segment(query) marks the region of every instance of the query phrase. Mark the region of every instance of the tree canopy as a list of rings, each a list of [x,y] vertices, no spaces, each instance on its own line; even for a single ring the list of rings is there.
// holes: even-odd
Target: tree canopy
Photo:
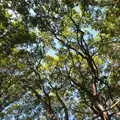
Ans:
[[[120,0],[1,0],[0,3],[0,119],[5,120],[11,119],[20,120],[95,120],[116,120],[120,118],[120,60],[120,28],[119,30],[120,22]]]

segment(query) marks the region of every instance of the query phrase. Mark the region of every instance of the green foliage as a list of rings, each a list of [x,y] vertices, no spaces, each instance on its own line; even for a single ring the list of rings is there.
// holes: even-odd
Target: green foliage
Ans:
[[[110,0],[58,0],[49,1],[47,0],[8,0],[0,2],[0,113],[0,119],[8,119],[9,115],[14,115],[15,119],[42,119],[55,120],[60,119],[69,120],[72,114],[77,120],[88,119],[98,119],[109,120],[118,118],[120,93],[119,95],[120,81],[119,82],[120,74],[119,63],[120,55],[119,57],[120,49],[120,28],[119,30],[120,19],[119,15],[120,9],[118,1]],[[37,108],[37,105],[40,110],[33,114],[30,112]],[[30,93],[26,98],[23,96],[30,92]],[[3,112],[8,106],[7,113]],[[22,101],[23,105],[15,101]],[[51,50],[56,53],[49,52]],[[27,116],[22,116],[23,113]]]

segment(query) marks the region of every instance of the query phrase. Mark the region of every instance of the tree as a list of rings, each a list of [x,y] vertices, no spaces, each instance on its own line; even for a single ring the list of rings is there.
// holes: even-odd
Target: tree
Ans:
[[[41,113],[47,120],[56,120],[60,119],[69,120],[72,115],[77,119],[101,119],[105,120],[116,119],[119,117],[120,104],[119,83],[119,53],[119,23],[119,1],[108,0],[104,1],[104,0],[99,1],[95,0],[90,1],[88,0],[55,0],[51,1],[45,0],[15,0],[8,0],[4,1],[1,1],[0,5],[1,13],[0,28],[1,62],[0,70],[1,74],[0,89],[1,109],[1,113],[4,113],[4,108],[20,98],[25,94],[30,92],[36,104],[41,106],[40,114],[38,113],[38,117]],[[47,52],[51,50],[53,51],[51,53]],[[2,118],[6,118],[4,114]],[[16,119],[20,119],[19,115]],[[12,109],[17,109],[13,107]],[[54,51],[54,55],[52,55]]]

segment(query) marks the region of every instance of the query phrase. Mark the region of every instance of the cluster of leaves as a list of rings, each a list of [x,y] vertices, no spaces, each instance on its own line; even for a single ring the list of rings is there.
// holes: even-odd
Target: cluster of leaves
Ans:
[[[56,120],[61,119],[65,120],[76,119],[100,119],[107,120],[119,118],[120,90],[119,60],[120,43],[119,39],[120,35],[119,25],[120,21],[120,9],[119,0],[76,0],[8,0],[0,2],[0,113],[0,119],[10,119],[14,116],[15,119],[39,119]],[[32,114],[35,109],[37,109],[34,115]]]

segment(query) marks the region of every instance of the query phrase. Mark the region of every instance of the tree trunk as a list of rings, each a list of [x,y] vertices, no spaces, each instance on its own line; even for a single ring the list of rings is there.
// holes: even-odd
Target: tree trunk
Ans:
[[[97,101],[95,103],[96,110],[97,109],[100,116],[103,120],[110,120],[110,115],[109,117],[108,111],[105,110],[104,106]]]
[[[57,91],[56,90],[56,94],[57,98],[61,104],[64,109],[65,116],[64,120],[69,120],[68,110],[65,104],[61,98],[60,97]]]

